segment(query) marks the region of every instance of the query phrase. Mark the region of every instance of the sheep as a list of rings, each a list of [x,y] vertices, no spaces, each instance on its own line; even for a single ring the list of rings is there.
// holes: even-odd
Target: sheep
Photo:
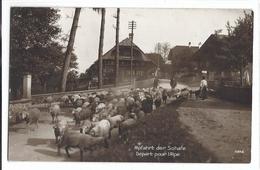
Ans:
[[[49,107],[49,112],[52,118],[52,123],[58,122],[58,116],[61,112],[60,106],[57,104],[51,104],[50,109]]]
[[[80,133],[87,134],[89,134],[89,132],[91,129],[92,127],[93,129],[94,124],[89,120],[84,120],[82,124],[81,125],[80,129]]]
[[[22,116],[23,120],[25,120],[28,128],[29,130],[29,125],[35,124],[35,125],[38,129],[38,123],[40,116],[40,110],[37,108],[30,108],[26,111],[24,111],[22,112]]]
[[[162,99],[164,103],[165,104],[166,104],[167,98],[168,97],[167,90],[165,88],[162,92]]]
[[[119,130],[118,128],[119,132],[119,137],[124,140],[127,140],[127,136],[131,128],[132,128],[136,125],[137,121],[136,119],[130,118],[131,119],[127,119],[119,124]]]
[[[137,117],[138,119],[142,119],[145,115],[145,114],[141,109],[138,113],[137,111]]]
[[[93,136],[98,137],[96,136],[108,138],[110,139],[111,135],[111,125],[109,121],[105,119],[102,120],[94,123],[94,127],[91,129],[89,133]]]
[[[161,99],[159,95],[156,95],[154,102],[154,103],[157,109],[158,108],[159,108],[161,104]]]
[[[53,97],[51,96],[49,96],[45,99],[43,100],[48,103],[54,102],[53,101]]]
[[[74,108],[81,107],[83,105],[84,101],[83,97],[82,99],[81,96],[79,94],[75,94],[71,96],[68,96]]]
[[[80,161],[83,161],[83,155],[84,151],[88,150],[92,152],[96,147],[101,146],[106,148],[110,147],[108,145],[107,139],[103,137],[94,137],[90,135],[73,132],[68,132],[70,131],[66,130],[59,141],[58,145],[57,150],[58,155],[60,155],[60,149],[65,146],[65,150],[68,157],[70,158],[69,149],[70,147],[79,148],[80,150]]]
[[[88,108],[82,108],[81,112],[80,113],[80,120],[92,119],[92,113],[91,108],[87,107]]]
[[[135,99],[133,97],[129,96],[126,98],[126,106],[128,111],[131,112],[133,107],[134,107],[135,101]]]
[[[189,90],[186,88],[182,89],[181,88],[181,92],[179,98],[184,99],[188,99],[188,98],[190,94]]]
[[[64,133],[65,129],[68,128],[68,124],[64,122],[61,121],[56,123],[55,124],[53,127],[55,138],[55,143],[57,144],[59,140]]]
[[[60,100],[61,101],[63,105],[68,106],[70,102],[70,100],[68,96],[66,95],[65,95],[61,97]]]
[[[88,102],[84,102],[82,106],[82,108],[86,108],[91,104]]]
[[[147,94],[146,95],[146,96],[144,100],[142,102],[142,110],[146,113],[151,113],[153,109],[153,100],[151,96]]]
[[[98,106],[96,107],[96,111],[94,112],[98,113],[102,111],[102,110],[106,108],[106,105],[103,103],[102,103],[98,104]]]
[[[82,108],[80,107],[77,108],[72,110],[72,113],[74,117],[76,127],[78,125],[80,125],[80,113],[82,110]]]
[[[121,115],[117,115],[112,117],[107,118],[107,119],[110,123],[110,129],[112,129],[118,127],[120,122],[122,122],[124,119],[125,118]]]

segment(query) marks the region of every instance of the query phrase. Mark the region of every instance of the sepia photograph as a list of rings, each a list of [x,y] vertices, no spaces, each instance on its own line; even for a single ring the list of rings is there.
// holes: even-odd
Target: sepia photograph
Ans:
[[[101,162],[205,163],[251,163],[252,97],[253,43],[254,13],[252,9],[190,8],[178,8],[72,7],[36,7],[14,6],[10,8],[9,63],[9,99],[8,114],[4,114],[8,123],[7,161],[60,162]]]

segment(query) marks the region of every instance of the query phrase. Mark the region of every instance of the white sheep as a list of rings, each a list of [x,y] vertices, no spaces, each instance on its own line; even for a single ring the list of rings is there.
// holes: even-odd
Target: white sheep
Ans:
[[[24,121],[25,119],[27,126],[28,130],[29,129],[29,125],[35,124],[38,129],[38,123],[40,116],[40,110],[37,108],[30,108],[26,111],[23,111],[22,113],[22,117]]]
[[[107,118],[110,123],[110,127],[111,129],[114,128],[118,127],[120,123],[124,120],[124,116],[120,115],[118,115],[111,117]]]
[[[58,116],[61,112],[60,106],[57,104],[51,104],[50,109],[49,107],[49,112],[52,118],[52,123],[58,122]]]
[[[103,103],[102,103],[98,104],[98,106],[96,108],[96,113],[98,113],[102,111],[102,110],[106,108],[106,105]]]
[[[70,102],[70,100],[68,96],[66,95],[65,95],[60,98],[60,99],[63,104],[68,105]]]
[[[100,136],[98,137],[110,138],[111,136],[111,129],[110,122],[107,120],[103,119],[103,120],[94,123],[94,127],[90,130],[90,134],[93,136],[97,137]]]

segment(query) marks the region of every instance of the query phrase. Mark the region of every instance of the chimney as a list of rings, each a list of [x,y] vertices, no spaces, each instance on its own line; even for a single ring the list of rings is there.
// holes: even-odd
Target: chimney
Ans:
[[[191,42],[190,43],[189,41],[188,46],[191,47]]]

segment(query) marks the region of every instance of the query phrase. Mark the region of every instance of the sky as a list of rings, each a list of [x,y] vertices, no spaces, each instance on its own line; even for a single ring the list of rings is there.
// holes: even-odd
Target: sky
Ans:
[[[157,42],[170,42],[171,48],[177,45],[187,45],[190,41],[192,46],[197,46],[200,42],[203,44],[209,36],[217,30],[222,29],[222,34],[227,34],[226,27],[227,20],[232,25],[234,25],[237,18],[244,16],[244,10],[236,9],[163,9],[121,8],[120,15],[120,29],[119,42],[129,36],[130,31],[128,28],[128,22],[132,20],[136,21],[137,28],[134,31],[134,43],[142,49],[144,53],[154,52],[154,47]],[[83,72],[97,60],[98,56],[98,52],[100,29],[101,15],[89,8],[82,8],[81,10],[78,27],[76,34],[74,46],[74,51],[78,58],[78,72]],[[116,8],[106,8],[104,44],[103,53],[105,53],[115,45],[115,31],[116,20],[114,17],[116,14]],[[61,19],[57,22],[62,29],[62,33],[69,34],[71,27],[75,8],[60,8]]]

